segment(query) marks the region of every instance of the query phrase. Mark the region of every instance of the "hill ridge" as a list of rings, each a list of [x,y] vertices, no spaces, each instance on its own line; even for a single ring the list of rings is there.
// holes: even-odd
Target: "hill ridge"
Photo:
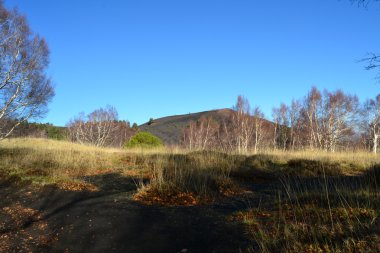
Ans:
[[[152,123],[148,122],[140,125],[139,128],[142,131],[146,131],[151,133],[157,136],[163,140],[165,144],[170,145],[178,145],[182,138],[182,133],[184,128],[188,126],[190,122],[198,120],[203,117],[211,117],[218,122],[221,122],[229,116],[233,111],[232,109],[228,108],[221,109],[215,109],[211,110],[192,113],[176,115],[165,116],[160,118],[154,119]]]

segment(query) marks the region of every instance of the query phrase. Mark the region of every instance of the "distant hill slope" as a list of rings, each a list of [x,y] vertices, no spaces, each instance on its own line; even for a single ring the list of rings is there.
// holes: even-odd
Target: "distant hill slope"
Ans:
[[[214,110],[195,113],[191,113],[182,115],[177,115],[154,119],[153,123],[149,125],[148,122],[141,125],[139,127],[140,130],[149,132],[157,136],[163,140],[166,144],[170,145],[179,144],[182,138],[182,133],[184,128],[188,126],[190,122],[194,122],[198,120],[202,117],[212,117],[216,122],[221,122],[228,117],[233,111],[230,109],[220,109],[218,110]]]

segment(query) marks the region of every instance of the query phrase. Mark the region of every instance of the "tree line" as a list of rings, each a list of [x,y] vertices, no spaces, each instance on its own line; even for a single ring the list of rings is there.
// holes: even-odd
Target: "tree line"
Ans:
[[[5,131],[12,128],[15,124],[19,124],[9,135],[10,138],[25,137],[41,138],[45,138],[59,140],[67,140],[67,133],[65,127],[59,127],[55,126],[50,123],[42,123],[30,122],[26,121],[20,122],[8,120],[9,121],[3,120],[2,122],[2,126]]]
[[[232,151],[240,153],[252,151],[256,153],[268,150],[296,151],[301,150],[322,150],[328,152],[355,150],[367,150],[377,154],[380,141],[380,94],[361,103],[357,96],[345,93],[341,90],[331,91],[326,90],[322,91],[313,86],[303,98],[293,99],[289,105],[283,103],[272,109],[271,119],[267,119],[259,106],[251,107],[248,99],[243,96],[238,96],[235,104],[231,109],[225,112],[225,116],[217,119],[210,117],[202,117],[196,121],[189,122],[188,126],[182,130],[182,139],[179,144],[184,148],[191,150],[209,150]],[[24,136],[26,132],[33,133],[33,136],[61,139],[65,138],[74,142],[102,147],[108,146],[117,147],[124,147],[139,131],[136,123],[131,126],[129,122],[124,120],[119,120],[117,110],[111,106],[97,109],[88,114],[80,113],[68,122],[65,129],[59,129],[51,125],[22,123],[20,128],[13,134]],[[10,127],[15,124],[10,123]]]
[[[191,122],[183,132],[182,144],[190,150],[203,149],[216,149],[228,151],[246,152],[251,150],[255,152],[269,149],[284,150],[322,150],[330,152],[352,150],[369,150],[377,154],[380,136],[380,95],[361,103],[357,96],[344,93],[341,89],[331,92],[326,89],[322,92],[313,86],[303,98],[293,100],[289,105],[282,103],[272,110],[272,122],[268,121],[259,107],[251,108],[248,100],[242,96],[238,96],[236,103],[228,117],[220,123],[211,118],[202,118],[195,122]]]

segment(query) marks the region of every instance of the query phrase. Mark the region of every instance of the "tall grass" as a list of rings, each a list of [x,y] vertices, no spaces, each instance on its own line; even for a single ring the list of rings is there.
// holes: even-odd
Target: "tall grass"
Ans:
[[[178,195],[185,193],[192,196],[198,201],[217,198],[220,195],[225,195],[233,191],[235,186],[230,179],[230,172],[239,164],[236,160],[235,156],[214,152],[194,152],[186,154],[178,154],[156,155],[146,158],[151,165],[151,178],[148,186],[144,185],[141,188],[139,197],[148,199],[154,197],[163,200],[172,201],[172,197],[178,199]]]
[[[104,170],[111,169],[116,170],[115,161],[122,151],[115,149],[103,149],[61,141],[57,141],[42,139],[31,139],[19,138],[6,140],[0,142],[0,157],[1,161],[0,166],[0,175],[18,177],[22,180],[30,180],[36,183],[47,183],[59,180],[73,178],[89,174],[98,173]]]
[[[306,160],[319,161],[325,163],[337,163],[341,167],[344,172],[351,173],[361,172],[367,168],[380,163],[380,155],[364,151],[358,151],[336,152],[329,152],[318,150],[291,151],[285,151],[273,150],[271,151],[267,151],[263,154],[266,154],[272,156],[274,160],[280,163],[286,163],[290,160]]]
[[[359,177],[348,177],[344,176],[329,178],[324,176],[312,179],[284,177],[278,191],[277,205],[271,209],[253,208],[247,211],[236,213],[233,218],[244,222],[255,244],[251,249],[252,252],[372,252],[380,252],[380,167],[376,166]]]

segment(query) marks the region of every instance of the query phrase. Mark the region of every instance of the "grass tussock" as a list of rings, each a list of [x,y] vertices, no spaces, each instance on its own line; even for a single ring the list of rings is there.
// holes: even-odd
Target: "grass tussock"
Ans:
[[[255,245],[251,248],[251,252],[380,252],[380,167],[376,166],[360,177],[335,177],[331,178],[325,177],[315,179],[283,178],[281,187],[279,189],[277,205],[272,209],[252,208],[246,211],[235,213],[230,219],[244,223]]]
[[[234,183],[230,177],[230,172],[237,165],[236,157],[216,152],[193,152],[185,155],[181,154],[155,155],[145,159],[144,162],[150,164],[151,172],[151,177],[148,185],[141,185],[139,192],[135,198],[147,202],[192,205],[216,199],[221,196],[226,196],[231,195],[239,191],[238,187]]]

